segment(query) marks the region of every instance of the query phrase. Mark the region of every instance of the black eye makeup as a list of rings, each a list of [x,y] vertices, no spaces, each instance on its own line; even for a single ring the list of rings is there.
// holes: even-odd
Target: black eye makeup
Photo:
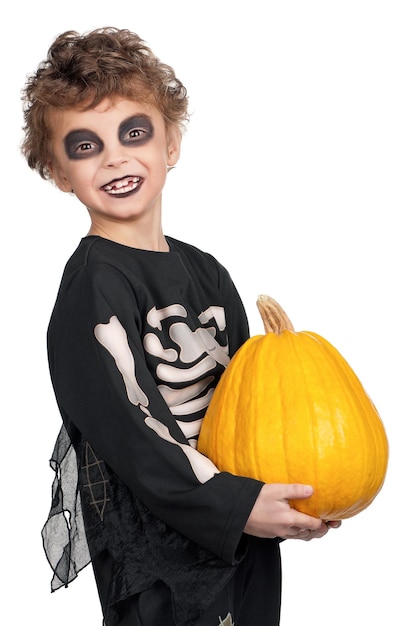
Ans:
[[[104,146],[102,140],[92,131],[85,129],[78,130],[75,130],[68,133],[64,140],[64,145],[66,153],[69,159],[74,160],[87,158],[101,152]]]
[[[145,143],[153,137],[154,129],[151,119],[145,115],[135,115],[123,121],[119,127],[119,141],[124,145],[136,145]]]
[[[68,133],[64,140],[64,145],[66,153],[69,159],[74,160],[89,158],[98,154],[104,149],[104,143],[96,133],[87,129],[77,129]],[[142,114],[138,114],[130,117],[119,124],[118,135],[118,139],[122,145],[135,147],[135,146],[144,144],[152,138],[154,134],[154,127],[150,118],[146,115]]]

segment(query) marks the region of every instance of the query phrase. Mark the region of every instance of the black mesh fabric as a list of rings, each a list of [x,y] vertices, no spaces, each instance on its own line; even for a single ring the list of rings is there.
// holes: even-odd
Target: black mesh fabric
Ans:
[[[52,503],[48,518],[42,530],[42,536],[45,553],[54,573],[51,583],[51,590],[55,591],[63,586],[67,586],[91,560],[86,537],[79,493],[77,488],[78,480],[78,472],[76,455],[65,426],[61,427],[50,461],[51,468],[56,472],[52,487]]]
[[[171,590],[175,622],[178,626],[188,626],[195,622],[212,603],[230,579],[245,552],[245,543],[241,543],[235,564],[231,566],[215,555],[180,534],[151,513],[129,490],[118,478],[105,463],[96,457],[90,445],[82,437],[78,454],[78,458],[66,428],[62,426],[49,464],[55,473],[52,489],[52,503],[48,518],[42,530],[43,544],[49,562],[53,570],[51,585],[52,591],[68,585],[91,560],[96,555],[104,551],[110,552],[114,563],[112,574],[112,583],[105,605],[104,616],[106,626],[115,626],[117,622],[117,603],[144,590],[158,580],[163,581]],[[99,495],[91,481],[91,463],[87,464],[85,458],[96,459],[92,466],[100,465]],[[103,481],[106,485],[106,498],[101,498]]]

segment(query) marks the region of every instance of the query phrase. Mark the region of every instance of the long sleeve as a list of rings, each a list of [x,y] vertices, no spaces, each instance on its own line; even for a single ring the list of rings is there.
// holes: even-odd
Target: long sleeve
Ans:
[[[177,608],[186,616],[202,607],[231,574],[244,551],[241,539],[245,523],[263,483],[221,472],[195,449],[199,428],[214,389],[230,358],[249,334],[243,306],[227,271],[213,257],[170,238],[171,253],[156,253],[134,250],[93,236],[84,239],[66,267],[48,331],[48,349],[52,381],[65,428],[55,450],[53,465],[57,472],[54,503],[44,531],[44,542],[57,564],[51,562],[58,580],[52,583],[55,588],[74,577],[87,560],[80,554],[85,546],[80,541],[84,523],[90,551],[111,550],[119,567],[114,576],[113,601],[138,591],[152,579],[164,578],[173,590]],[[68,529],[70,544],[64,545],[61,560],[54,553],[54,532],[62,532],[64,501],[72,493],[61,474],[58,457],[69,466],[74,462],[65,432],[76,450],[78,470],[78,493],[72,503],[74,514]],[[198,593],[186,594],[186,580],[199,578]]]

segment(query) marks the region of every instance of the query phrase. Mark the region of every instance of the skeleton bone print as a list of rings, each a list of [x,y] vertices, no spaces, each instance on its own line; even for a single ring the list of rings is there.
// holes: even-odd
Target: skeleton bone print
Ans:
[[[187,311],[182,305],[173,304],[160,310],[154,307],[147,313],[147,323],[156,330],[162,330],[162,324],[167,325],[169,337],[176,347],[164,347],[156,332],[149,332],[144,336],[143,345],[146,352],[161,360],[157,368],[158,378],[164,382],[157,387],[174,416],[189,415],[207,408],[214,390],[210,385],[215,378],[209,373],[219,364],[225,367],[229,364],[228,346],[221,346],[217,341],[215,324],[192,330],[185,321],[170,323],[170,319],[181,317],[186,321]],[[126,331],[116,316],[112,316],[108,323],[100,323],[95,327],[94,332],[96,338],[112,356],[122,377],[128,399],[144,413],[146,425],[163,439],[181,448],[188,460],[197,479],[203,484],[219,471],[212,462],[196,450],[197,440],[202,420],[198,419],[189,422],[176,420],[190,445],[181,444],[172,437],[167,427],[150,413],[148,398],[136,379],[134,358],[129,345]],[[224,308],[215,306],[208,308],[199,315],[199,323],[208,325],[213,319],[220,331],[225,329],[225,317]],[[177,389],[169,383],[187,383],[184,387]]]

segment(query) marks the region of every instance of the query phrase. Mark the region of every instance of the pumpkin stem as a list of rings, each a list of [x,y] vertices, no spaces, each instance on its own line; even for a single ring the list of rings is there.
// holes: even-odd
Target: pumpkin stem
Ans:
[[[286,330],[293,331],[295,330],[290,320],[285,312],[279,304],[274,299],[267,295],[260,295],[257,300],[257,305],[264,325],[265,333],[272,332],[279,334]]]

